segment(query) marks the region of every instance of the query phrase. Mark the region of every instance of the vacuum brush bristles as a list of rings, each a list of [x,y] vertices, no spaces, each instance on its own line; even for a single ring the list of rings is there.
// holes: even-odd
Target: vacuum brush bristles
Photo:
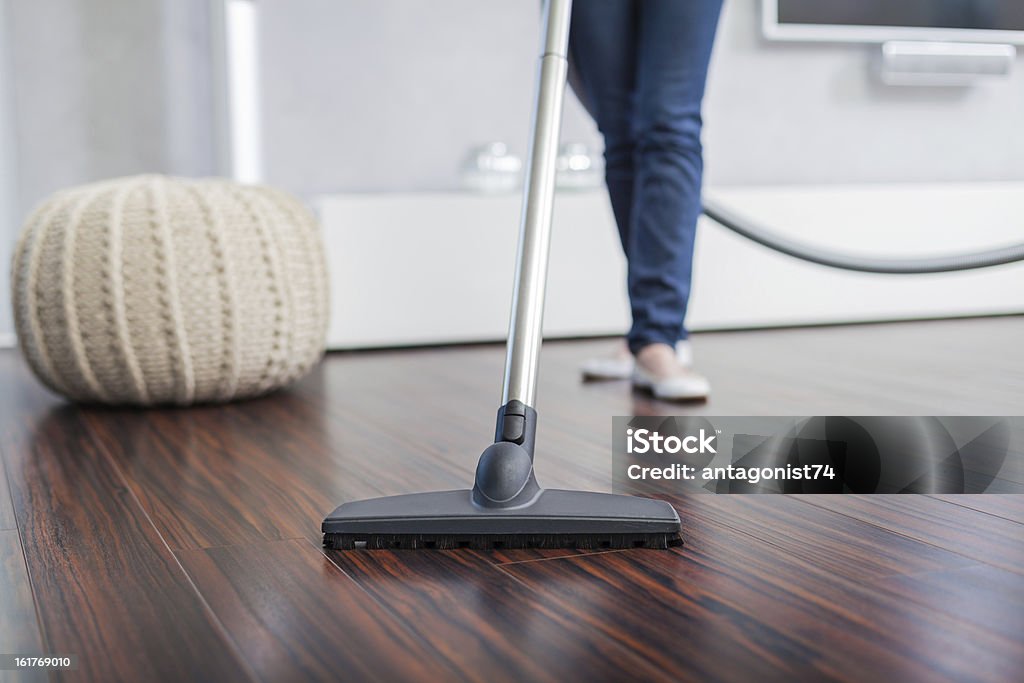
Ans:
[[[679,535],[680,522],[672,506],[662,501],[592,492],[556,490],[541,490],[531,504],[517,509],[483,507],[473,503],[470,489],[379,498],[344,504],[335,510],[323,523],[324,546],[338,549],[455,549],[572,548],[587,549],[666,548],[683,544]]]

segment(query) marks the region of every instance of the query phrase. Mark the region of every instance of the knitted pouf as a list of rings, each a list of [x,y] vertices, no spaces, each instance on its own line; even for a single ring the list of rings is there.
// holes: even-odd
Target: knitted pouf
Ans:
[[[323,354],[328,310],[324,251],[316,221],[297,200],[277,190],[219,180],[188,180],[154,175],[112,180],[59,192],[41,205],[28,220],[16,249],[12,274],[12,290],[18,341],[33,371],[49,387],[75,401],[145,405],[224,401],[266,393],[287,384],[309,370]]]

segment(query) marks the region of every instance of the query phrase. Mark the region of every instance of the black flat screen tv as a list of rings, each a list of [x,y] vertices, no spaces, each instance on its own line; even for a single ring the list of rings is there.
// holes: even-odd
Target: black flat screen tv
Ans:
[[[1024,0],[763,0],[763,25],[765,35],[771,39],[858,42],[884,42],[894,40],[922,40],[1024,44]]]

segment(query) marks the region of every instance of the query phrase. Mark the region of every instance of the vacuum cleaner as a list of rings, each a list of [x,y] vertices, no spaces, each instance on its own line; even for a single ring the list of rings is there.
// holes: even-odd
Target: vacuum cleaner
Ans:
[[[502,403],[498,411],[494,441],[479,457],[473,489],[392,496],[341,504],[322,523],[324,546],[337,549],[372,548],[665,548],[682,544],[678,514],[668,502],[604,493],[541,489],[534,474],[534,459],[537,413],[534,409],[555,183],[556,153],[567,74],[571,0],[547,0],[518,250],[516,275],[508,340]],[[922,259],[873,259],[830,252],[782,237],[720,206],[705,202],[703,213],[722,226],[775,251],[821,265],[855,271],[895,274],[935,273],[982,268],[1024,260],[1024,243],[981,252]]]
[[[344,503],[324,519],[322,526],[324,547],[337,549],[564,548],[665,548],[681,544],[679,516],[669,502],[596,492],[542,489],[535,476],[534,459],[537,418],[535,403],[555,182],[556,156],[566,82],[571,0],[547,1],[521,221],[511,319],[507,343],[502,402],[498,410],[494,440],[479,457],[473,489],[401,495]]]

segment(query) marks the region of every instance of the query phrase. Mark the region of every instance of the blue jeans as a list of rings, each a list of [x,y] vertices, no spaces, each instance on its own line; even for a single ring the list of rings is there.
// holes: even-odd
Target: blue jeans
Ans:
[[[627,339],[633,353],[652,343],[674,344],[688,335],[684,323],[690,290],[695,231],[701,208],[700,200],[703,165],[701,141],[701,107],[709,62],[722,0],[579,0],[573,4],[570,56],[584,92],[580,93],[605,139],[606,182],[628,267],[628,286],[633,323]]]

